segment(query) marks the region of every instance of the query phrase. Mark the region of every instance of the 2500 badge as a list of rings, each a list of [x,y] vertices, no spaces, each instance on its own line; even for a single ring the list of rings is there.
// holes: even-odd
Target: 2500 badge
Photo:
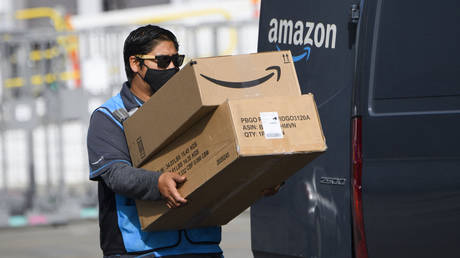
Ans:
[[[338,185],[345,185],[346,179],[347,178],[330,177],[322,177],[320,178],[320,182],[321,184]]]

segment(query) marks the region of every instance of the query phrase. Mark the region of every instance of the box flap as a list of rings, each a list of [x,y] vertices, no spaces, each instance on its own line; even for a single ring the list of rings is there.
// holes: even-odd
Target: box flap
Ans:
[[[183,132],[188,126],[185,125],[196,121],[196,116],[202,116],[210,110],[207,110],[197,113],[202,106],[200,94],[199,90],[196,84],[192,67],[184,67],[181,72],[175,75],[136,112],[124,122],[125,133],[132,161],[134,166],[138,167],[158,150]],[[176,109],[181,109],[182,105],[188,107],[188,112],[176,112]],[[190,116],[191,112],[195,116]],[[166,136],[163,138],[158,136]]]

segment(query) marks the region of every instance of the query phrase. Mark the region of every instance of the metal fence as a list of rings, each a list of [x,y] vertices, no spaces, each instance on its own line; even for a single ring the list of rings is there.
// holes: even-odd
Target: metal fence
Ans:
[[[126,79],[122,55],[124,39],[135,26],[107,27],[74,32],[58,32],[42,30],[1,34],[2,40],[0,44],[0,79],[1,83],[0,130],[0,226],[17,226],[54,223],[64,223],[70,220],[97,216],[97,198],[96,183],[89,183],[86,147],[86,132],[90,114],[94,109],[119,90]],[[197,57],[256,52],[257,36],[257,19],[237,22],[203,23],[194,25],[178,24],[161,24],[173,31],[179,39],[181,53],[185,53],[188,58]]]

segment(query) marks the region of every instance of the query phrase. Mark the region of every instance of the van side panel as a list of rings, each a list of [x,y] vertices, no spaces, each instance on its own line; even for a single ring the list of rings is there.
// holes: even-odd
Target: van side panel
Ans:
[[[460,41],[459,1],[447,0],[438,4],[425,0],[398,1],[394,0],[373,0],[368,2],[365,11],[369,20],[363,22],[373,25],[358,44],[369,52],[362,55],[363,69],[361,76],[361,106],[363,138],[363,176],[362,180],[364,225],[369,258],[438,257],[459,257],[460,220],[460,51],[457,46]]]
[[[349,15],[351,1],[342,1],[324,0],[320,1],[304,0],[281,1],[277,0],[262,0],[259,30],[258,51],[291,50],[301,88],[303,93],[314,93],[328,146],[327,152],[291,177],[276,195],[264,198],[251,207],[251,223],[252,247],[255,257],[352,257],[350,205],[350,132],[351,98],[354,46],[351,39],[354,35],[353,29],[350,32]]]

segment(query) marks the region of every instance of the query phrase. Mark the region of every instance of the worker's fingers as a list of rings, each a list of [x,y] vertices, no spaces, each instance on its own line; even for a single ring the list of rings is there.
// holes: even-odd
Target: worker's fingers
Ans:
[[[270,196],[275,194],[277,192],[273,189],[264,189],[262,192],[263,195],[266,196]]]
[[[176,202],[171,198],[172,199],[168,200],[168,205],[169,203],[170,208],[177,208],[179,204]]]
[[[181,176],[175,173],[167,172],[160,176],[158,185],[160,192],[166,200],[168,204],[166,204],[169,208],[173,208],[178,207],[187,202],[187,200],[182,197],[178,191],[177,188],[178,185],[186,181],[186,176]]]
[[[170,190],[171,195],[174,200],[178,205],[179,207],[182,204],[184,204],[188,201],[182,197],[175,187],[171,189]]]
[[[265,196],[271,196],[277,193],[280,189],[283,184],[284,186],[284,182],[280,184],[273,187],[269,188],[263,190],[262,193]]]
[[[180,184],[185,182],[186,181],[186,177],[185,176],[181,176],[177,174],[173,173],[172,176],[173,180],[177,183]]]
[[[169,204],[174,208],[179,206],[181,204],[177,202],[176,202],[173,197],[172,195],[169,195],[167,199]]]

